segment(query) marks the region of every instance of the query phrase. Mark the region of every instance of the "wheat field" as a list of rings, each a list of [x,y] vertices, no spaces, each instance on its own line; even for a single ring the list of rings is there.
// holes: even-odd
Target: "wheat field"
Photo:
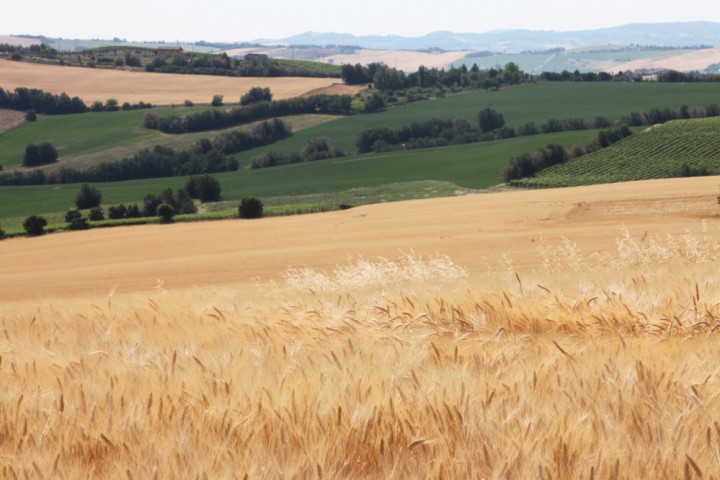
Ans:
[[[302,78],[290,77],[268,78],[234,77],[152,73],[110,69],[58,66],[0,60],[0,86],[7,90],[13,90],[18,87],[34,88],[57,94],[66,93],[71,96],[77,96],[87,103],[98,101],[104,102],[108,99],[115,99],[121,104],[125,102],[134,103],[143,102],[159,105],[181,104],[186,100],[198,103],[210,103],[214,95],[223,95],[226,103],[236,103],[250,88],[258,86],[270,88],[275,99],[282,99],[298,96],[310,91],[330,86],[339,80],[330,78]]]
[[[698,199],[683,194],[683,184],[700,191],[701,180],[659,185],[676,209],[668,208],[657,232],[640,231],[630,212],[639,207],[616,195],[627,224],[606,224],[612,205],[592,203],[594,189],[579,189],[586,201],[581,219],[575,207],[567,218],[605,230],[612,240],[592,244],[572,235],[522,251],[523,262],[498,246],[491,261],[407,251],[386,256],[353,255],[326,268],[297,262],[274,276],[243,283],[173,288],[162,282],[142,291],[69,292],[63,296],[7,299],[0,304],[0,462],[1,478],[686,478],[720,478],[720,276],[720,234],[714,217],[701,221],[689,207]],[[549,211],[563,211],[546,190],[534,198]],[[392,204],[364,212],[392,216]],[[11,265],[15,256],[0,243],[1,258]],[[419,203],[427,221],[434,218],[427,202]],[[497,200],[477,200],[511,204],[512,195]],[[639,196],[640,183],[629,188]]]

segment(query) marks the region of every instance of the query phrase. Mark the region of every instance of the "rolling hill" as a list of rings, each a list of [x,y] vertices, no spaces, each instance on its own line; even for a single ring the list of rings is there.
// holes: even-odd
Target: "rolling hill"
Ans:
[[[646,179],[699,175],[720,175],[720,138],[717,133],[720,129],[720,118],[669,121],[662,125],[658,125],[631,136],[605,149],[572,160],[564,164],[553,166],[541,172],[534,177],[517,181],[517,185],[532,187],[556,187],[607,183]]]

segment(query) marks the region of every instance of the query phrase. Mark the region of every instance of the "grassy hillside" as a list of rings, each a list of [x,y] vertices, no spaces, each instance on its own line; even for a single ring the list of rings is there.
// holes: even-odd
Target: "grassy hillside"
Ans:
[[[328,137],[334,147],[353,152],[359,131],[376,127],[395,128],[425,119],[466,117],[474,122],[478,111],[490,105],[503,114],[508,126],[518,126],[532,121],[539,125],[551,118],[591,118],[604,115],[613,121],[633,111],[644,111],[656,107],[707,105],[720,100],[717,85],[711,84],[606,83],[556,83],[533,84],[493,91],[453,95],[368,115],[357,115],[335,119],[325,116],[292,117],[295,136],[280,142],[236,155],[243,167],[253,155],[263,151],[298,152],[308,140],[317,137]],[[385,185],[432,181],[447,182],[463,188],[486,188],[497,184],[502,170],[510,158],[553,142],[568,146],[588,140],[593,132],[582,131],[550,135],[541,135],[479,144],[368,155],[255,170],[242,169],[237,172],[218,175],[226,201],[235,202],[248,195],[257,196],[280,209],[293,209],[290,197],[298,195],[319,195],[310,209],[330,208],[329,203],[337,204],[322,195],[364,188],[383,189]],[[38,122],[25,124],[0,135],[0,164],[11,169],[19,164],[26,144],[48,141],[57,145],[63,165],[85,166],[102,161],[117,160],[156,144],[183,148],[203,137],[210,138],[219,132],[184,135],[164,135],[140,127],[145,111],[128,111],[39,118]],[[63,212],[72,206],[77,185],[1,188],[3,200],[0,204],[0,223],[6,230],[19,228],[24,216],[34,213],[61,220]],[[169,178],[101,184],[105,204],[140,202],[145,195],[184,185],[185,178]],[[410,198],[413,183],[383,199]],[[180,114],[205,107],[159,109],[164,114]],[[371,201],[350,195],[358,204]],[[381,198],[375,191],[368,198]]]
[[[676,108],[682,105],[706,105],[720,100],[720,92],[715,84],[625,83],[576,83],[552,82],[514,87],[496,91],[478,92],[449,96],[369,115],[346,117],[311,128],[278,144],[239,156],[242,161],[261,151],[272,150],[289,153],[298,151],[307,140],[320,136],[329,137],[334,147],[353,151],[358,132],[375,127],[396,128],[414,122],[434,118],[466,117],[474,122],[478,111],[490,105],[503,114],[508,126],[517,126],[532,121],[539,125],[551,118],[591,118],[602,115],[614,120],[633,111],[641,111],[656,107]],[[167,136],[141,128],[141,123],[146,111],[128,111],[41,118],[37,123],[27,124],[0,135],[0,164],[6,168],[19,165],[26,143],[49,141],[57,147],[64,163],[80,160],[84,162],[117,160],[155,143],[180,147],[193,143],[198,137]],[[204,107],[182,108],[157,109],[164,114],[183,114]],[[213,132],[205,132],[200,137],[211,137]]]
[[[552,142],[570,145],[586,140],[593,133],[586,131],[524,137],[507,140],[432,149],[403,151],[296,164],[255,170],[243,169],[239,171],[212,175],[221,182],[223,199],[235,202],[230,208],[236,207],[239,200],[246,196],[256,196],[275,206],[290,206],[294,204],[293,196],[340,192],[363,187],[383,189],[387,184],[428,181],[445,181],[461,187],[474,189],[485,188],[496,185],[509,158]],[[0,202],[0,225],[7,230],[18,230],[25,216],[36,212],[61,223],[63,213],[73,205],[79,185],[43,185],[23,187],[3,187],[0,191],[6,201]],[[158,193],[166,188],[181,188],[187,180],[183,177],[177,177],[96,184],[103,194],[103,204],[108,205],[120,203],[140,202],[147,193]],[[411,192],[416,186],[409,183],[406,189],[400,189],[384,200],[414,198]],[[336,206],[337,202],[325,196],[315,208]],[[352,204],[370,203],[358,197]],[[285,197],[284,203],[273,201],[273,197]]]
[[[720,174],[720,137],[717,132],[720,131],[720,118],[672,121],[633,135],[620,142],[600,151],[577,158],[565,164],[553,166],[540,173],[535,177],[517,181],[518,185],[536,187],[556,187],[595,184],[690,175],[699,173]]]

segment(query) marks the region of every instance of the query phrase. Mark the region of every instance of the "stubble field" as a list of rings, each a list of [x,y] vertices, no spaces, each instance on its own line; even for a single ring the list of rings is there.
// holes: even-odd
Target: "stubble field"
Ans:
[[[35,88],[56,94],[65,93],[71,96],[78,96],[87,103],[115,98],[120,104],[127,102],[133,104],[141,101],[158,105],[182,104],[186,99],[198,103],[210,103],[214,95],[223,95],[226,102],[230,103],[235,102],[252,87],[260,86],[270,88],[274,98],[279,99],[294,97],[309,91],[326,87],[332,85],[338,79],[285,77],[275,78],[258,78],[168,74],[126,71],[110,69],[50,66],[38,64],[0,60],[0,86],[9,91],[19,87]]]
[[[195,478],[441,478],[718,478],[720,469],[720,385],[717,338],[720,329],[720,227],[716,214],[717,176],[554,190],[512,192],[371,206],[320,215],[90,231],[0,242],[4,281],[0,301],[0,471],[3,477]]]

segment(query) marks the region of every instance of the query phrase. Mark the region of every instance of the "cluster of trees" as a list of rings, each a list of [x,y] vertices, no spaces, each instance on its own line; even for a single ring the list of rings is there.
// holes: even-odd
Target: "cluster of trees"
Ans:
[[[42,165],[45,165],[56,162],[58,158],[58,153],[55,147],[51,144],[47,142],[44,142],[40,144],[28,144],[26,147],[23,159],[22,165],[26,167],[34,167]]]
[[[46,183],[58,183],[103,182],[150,178],[181,176],[230,171],[236,171],[239,167],[237,160],[226,156],[218,150],[212,149],[206,152],[178,151],[172,148],[158,145],[151,149],[144,149],[133,156],[116,162],[104,162],[90,167],[84,170],[62,167],[57,171],[45,178]]]
[[[341,70],[342,78],[346,84],[358,84],[373,83],[374,87],[381,90],[396,90],[416,87],[421,89],[442,87],[447,88],[457,87],[466,88],[496,89],[504,85],[514,85],[531,79],[530,75],[523,73],[515,63],[509,62],[502,68],[496,69],[482,70],[475,64],[469,69],[464,65],[458,68],[452,67],[447,70],[421,66],[417,71],[406,75],[404,72],[381,64],[375,63],[364,66],[359,64],[353,65],[344,65]]]
[[[316,95],[305,97],[298,97],[289,99],[270,101],[263,101],[227,110],[210,110],[194,113],[184,116],[161,116],[154,112],[149,112],[145,117],[144,124],[146,128],[159,130],[165,133],[178,134],[225,128],[263,119],[281,116],[312,113],[333,114],[347,114],[351,112],[352,99],[350,95]]]
[[[248,150],[257,147],[271,144],[288,137],[292,135],[292,130],[291,126],[282,120],[276,118],[269,121],[263,122],[254,126],[248,131],[238,130],[221,134],[213,138],[212,140],[202,139],[189,149],[199,153],[208,152],[211,148],[228,155]]]
[[[243,59],[231,58],[225,52],[218,55],[177,53],[170,55],[160,55],[156,57],[145,67],[148,72],[187,74],[195,74],[244,77],[282,77],[286,76],[301,77],[340,77],[340,73],[334,69],[320,68],[309,62],[293,62],[270,59],[263,55],[250,55]]]
[[[240,98],[240,103],[242,106],[265,101],[270,102],[272,99],[272,94],[270,88],[252,87],[249,91]]]
[[[59,95],[55,95],[39,89],[33,89],[22,87],[15,88],[13,92],[7,91],[0,87],[0,108],[3,108],[22,111],[33,110],[37,113],[41,113],[50,115],[57,114],[62,114],[81,113],[88,110],[86,104],[78,97],[71,97],[65,93]]]
[[[547,81],[580,81],[584,82],[607,81],[643,81],[643,75],[631,72],[619,72],[614,75],[604,72],[584,72],[582,73],[577,70],[571,72],[564,70],[561,72],[544,72],[539,75],[539,79]],[[679,83],[684,82],[720,82],[720,75],[708,73],[690,72],[681,72],[670,69],[661,71],[657,75],[657,82]]]
[[[105,102],[95,101],[89,107],[78,97],[71,97],[65,93],[57,95],[38,89],[22,87],[18,87],[11,91],[7,91],[0,87],[0,108],[22,111],[30,111],[50,115],[83,113],[89,111],[95,112],[142,109],[152,108],[152,104],[143,102],[132,104],[125,102],[121,107],[115,99],[109,99]]]
[[[508,166],[504,169],[500,179],[504,184],[515,180],[532,176],[553,165],[564,163],[573,158],[605,148],[631,135],[631,131],[625,123],[617,126],[600,131],[598,135],[583,145],[575,145],[569,150],[557,144],[551,144],[533,153],[522,154],[511,159]]]
[[[302,148],[299,153],[293,153],[288,155],[276,152],[265,152],[251,157],[249,164],[250,169],[263,168],[308,161],[313,161],[347,156],[347,153],[341,150],[333,148],[327,137],[318,137],[308,141]]]
[[[387,128],[375,128],[361,132],[356,141],[357,153],[392,151],[390,150],[424,148],[476,142],[481,140],[482,134],[477,127],[473,127],[466,118],[458,118],[454,120],[433,119],[422,122],[417,122],[394,130]]]
[[[35,44],[28,46],[13,45],[5,43],[1,43],[0,46],[0,52],[3,53],[10,54],[12,60],[21,60],[23,55],[45,58],[55,58],[58,53],[56,50],[43,43],[41,44]]]
[[[113,162],[103,162],[82,170],[62,166],[56,171],[46,173],[41,170],[35,169],[28,172],[0,172],[0,186],[49,184],[60,183],[102,182],[190,175],[236,171],[239,167],[238,161],[228,155],[273,143],[292,134],[291,127],[279,118],[257,124],[249,131],[234,131],[221,134],[211,140],[201,139],[185,151],[179,151],[169,147],[159,146],[141,151],[131,157]]]

